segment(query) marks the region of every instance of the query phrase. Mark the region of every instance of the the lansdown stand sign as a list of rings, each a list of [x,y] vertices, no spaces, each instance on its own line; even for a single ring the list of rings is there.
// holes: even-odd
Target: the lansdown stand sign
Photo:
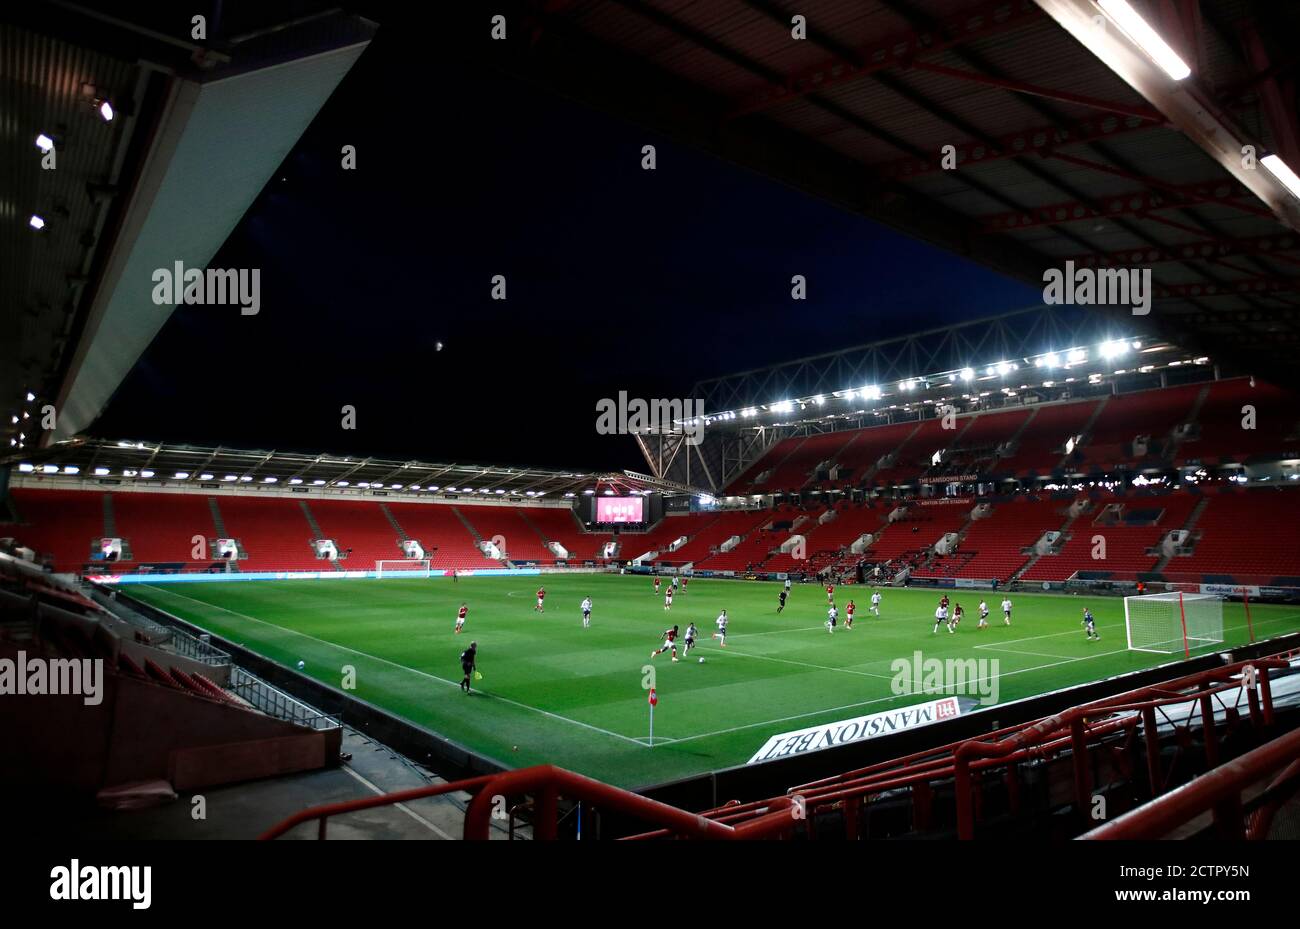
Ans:
[[[950,696],[925,703],[774,735],[750,758],[747,765],[798,756],[822,750],[860,742],[958,717],[963,711],[961,698]],[[968,707],[977,701],[970,698],[963,698]]]

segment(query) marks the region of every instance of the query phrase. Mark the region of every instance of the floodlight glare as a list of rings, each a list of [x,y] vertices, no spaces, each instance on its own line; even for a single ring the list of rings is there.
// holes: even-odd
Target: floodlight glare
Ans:
[[[102,466],[94,468],[94,474],[97,476],[107,476],[111,471],[107,468]]]
[[[1087,354],[1085,350],[1081,349],[1074,349],[1069,352],[1067,359],[1070,364],[1075,364],[1080,363],[1086,360]]]
[[[109,101],[105,99],[98,102],[97,110],[106,123],[112,121],[115,115],[114,109]]]
[[[1173,80],[1180,81],[1191,75],[1191,69],[1178,55],[1130,5],[1126,0],[1098,0],[1099,6],[1116,25]]]
[[[37,148],[44,152],[49,152],[54,146],[54,140],[42,132],[36,138],[35,143]]]
[[[44,219],[38,215],[34,214],[29,218],[29,224],[31,228],[38,231],[43,229],[46,224]]]
[[[974,379],[975,373],[973,369],[967,367],[962,370],[960,374],[962,381],[970,381]]]

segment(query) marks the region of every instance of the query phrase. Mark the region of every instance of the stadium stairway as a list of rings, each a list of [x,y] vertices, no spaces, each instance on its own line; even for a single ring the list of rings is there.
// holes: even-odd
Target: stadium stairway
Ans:
[[[378,507],[397,535],[398,539],[402,542],[410,541],[409,537],[402,526],[393,515],[391,511],[386,504],[382,503]]]

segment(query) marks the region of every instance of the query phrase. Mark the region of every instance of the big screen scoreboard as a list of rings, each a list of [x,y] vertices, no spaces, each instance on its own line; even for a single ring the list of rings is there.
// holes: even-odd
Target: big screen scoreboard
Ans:
[[[596,498],[596,515],[595,522],[602,525],[615,524],[639,524],[644,522],[644,499],[639,496],[622,497],[614,496]]]

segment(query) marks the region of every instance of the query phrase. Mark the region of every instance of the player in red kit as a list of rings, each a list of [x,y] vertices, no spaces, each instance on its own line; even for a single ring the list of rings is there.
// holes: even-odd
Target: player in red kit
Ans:
[[[678,634],[678,626],[676,625],[663,632],[662,637],[664,644],[659,648],[650,654],[652,659],[659,654],[665,651],[671,650],[672,654],[672,661],[677,662],[678,660],[675,642]]]
[[[851,598],[846,605],[846,617],[845,628],[851,631],[853,624],[854,612],[856,608],[854,601]]]
[[[828,599],[828,603],[833,603],[834,588],[833,584],[828,584],[826,588]]]
[[[659,576],[655,576],[653,581],[654,587],[654,591],[657,596],[660,592],[661,584],[661,580]]]
[[[466,620],[468,611],[466,603],[462,603],[459,608],[454,633],[459,634],[462,630],[462,628]]]
[[[535,609],[538,612],[544,612],[544,607],[545,591],[544,587],[539,587],[537,594],[537,603]]]

